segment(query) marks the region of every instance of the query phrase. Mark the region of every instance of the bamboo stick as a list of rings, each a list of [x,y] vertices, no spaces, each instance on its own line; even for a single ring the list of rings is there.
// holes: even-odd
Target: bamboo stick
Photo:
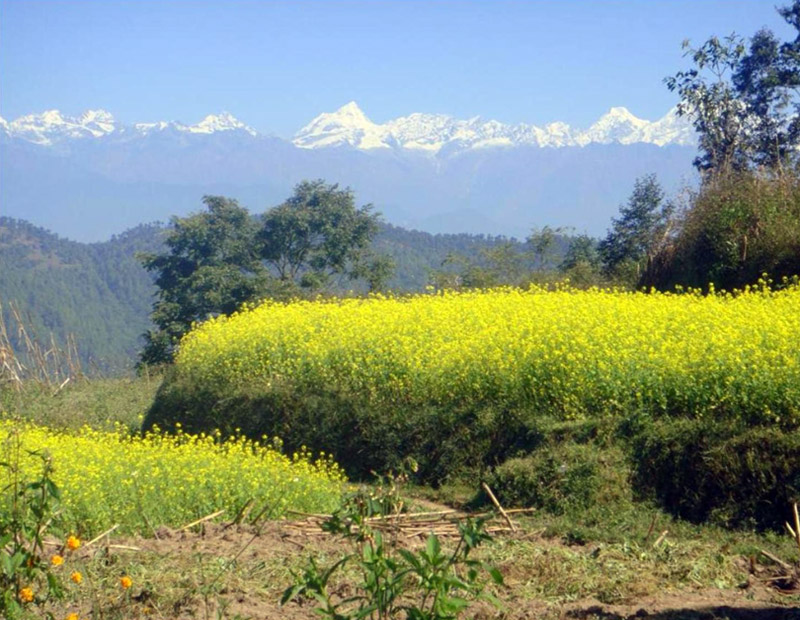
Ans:
[[[509,525],[512,531],[516,531],[516,527],[511,519],[499,502],[490,488],[486,482],[482,482],[482,488],[486,491],[490,498],[492,502],[498,509],[501,514],[505,519]]]
[[[210,514],[203,517],[181,527],[178,531],[184,531],[194,526],[198,525],[223,514],[226,511],[223,509]]]

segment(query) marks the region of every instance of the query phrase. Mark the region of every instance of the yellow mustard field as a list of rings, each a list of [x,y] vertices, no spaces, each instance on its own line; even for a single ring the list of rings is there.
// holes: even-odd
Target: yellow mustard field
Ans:
[[[60,487],[62,516],[70,530],[87,535],[96,534],[116,524],[124,531],[145,532],[160,525],[179,526],[218,510],[225,510],[228,519],[233,519],[242,507],[249,504],[251,517],[261,512],[268,518],[282,517],[288,509],[313,512],[330,511],[339,505],[344,479],[342,471],[328,458],[313,460],[307,452],[287,456],[275,449],[240,437],[223,440],[217,436],[149,433],[143,436],[132,436],[122,430],[118,432],[97,431],[86,427],[77,432],[57,431],[40,426],[0,420],[0,461],[20,465],[20,479],[31,481],[41,475],[42,460],[30,451],[50,455],[54,468],[53,480]],[[0,470],[0,506],[11,499],[6,492],[12,470],[5,467]]]
[[[182,340],[177,358],[178,372],[203,386],[255,384],[266,391],[272,384],[324,387],[348,391],[385,407],[393,402],[450,404],[469,402],[503,403],[561,417],[576,417],[641,410],[650,414],[732,417],[754,422],[793,424],[800,419],[800,290],[795,286],[778,291],[753,290],[737,294],[668,294],[595,290],[500,289],[468,292],[442,292],[417,296],[268,303],[200,324]]]

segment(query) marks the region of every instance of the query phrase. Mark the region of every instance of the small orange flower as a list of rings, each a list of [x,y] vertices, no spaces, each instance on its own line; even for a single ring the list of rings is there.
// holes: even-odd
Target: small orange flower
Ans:
[[[63,564],[64,560],[64,558],[60,555],[56,554],[51,557],[51,564],[54,566],[59,566]]]
[[[132,579],[128,576],[126,575],[120,578],[120,584],[123,589],[127,589],[131,587],[132,585]]]
[[[20,589],[18,594],[20,600],[24,603],[28,603],[32,602],[34,598],[34,594],[32,588],[28,587],[23,587],[25,588]]]
[[[78,614],[73,612],[73,613],[68,614],[65,619],[66,620],[79,620],[79,616]]]
[[[67,540],[66,544],[69,549],[73,551],[79,548],[81,544],[80,539],[73,535],[70,535]]]
[[[71,574],[70,578],[73,582],[77,584],[81,584],[83,578],[81,573],[77,571],[76,571]]]

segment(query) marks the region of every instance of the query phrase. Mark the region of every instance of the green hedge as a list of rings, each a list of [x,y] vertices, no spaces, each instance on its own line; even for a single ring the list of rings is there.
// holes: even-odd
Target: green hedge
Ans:
[[[632,440],[633,485],[641,497],[654,499],[666,510],[677,516],[696,522],[712,521],[721,525],[765,529],[781,529],[791,513],[791,503],[800,500],[800,431],[784,431],[771,427],[735,428],[699,420],[681,420],[644,424]]]
[[[543,432],[525,422],[533,417],[521,411],[471,403],[453,407],[421,406],[399,402],[393,407],[379,410],[371,407],[359,396],[321,386],[314,390],[304,390],[302,394],[290,386],[271,385],[267,391],[258,385],[222,390],[194,384],[173,371],[166,378],[144,422],[146,431],[156,425],[168,431],[179,421],[184,431],[196,433],[220,429],[224,435],[239,431],[250,437],[280,437],[289,452],[305,446],[315,452],[322,451],[332,455],[352,478],[369,478],[372,472],[385,472],[398,469],[406,457],[411,457],[419,463],[419,480],[433,484],[482,471],[505,460],[509,456],[529,449],[542,441]]]

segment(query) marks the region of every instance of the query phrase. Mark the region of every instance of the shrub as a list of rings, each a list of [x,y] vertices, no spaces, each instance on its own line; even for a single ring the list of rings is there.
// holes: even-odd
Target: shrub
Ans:
[[[491,473],[488,483],[501,502],[506,506],[533,507],[540,508],[555,514],[562,514],[576,508],[586,507],[595,501],[599,485],[599,466],[597,461],[598,451],[593,446],[567,443],[553,447],[543,447],[527,456],[509,459]]]
[[[748,428],[741,426],[722,425],[704,420],[682,420],[644,425],[633,441],[632,460],[634,472],[634,486],[640,496],[654,499],[666,510],[677,516],[696,522],[710,521],[727,526],[755,527],[759,529],[781,529],[792,502],[800,500],[800,432],[767,427]]]
[[[641,284],[667,290],[679,285],[705,288],[711,282],[719,289],[741,288],[748,284],[753,284],[766,272],[777,280],[800,274],[800,176],[796,173],[786,173],[776,176],[747,172],[722,176],[706,183],[696,196],[680,222],[680,231],[673,243],[666,245],[664,251],[657,256],[644,275]]]

